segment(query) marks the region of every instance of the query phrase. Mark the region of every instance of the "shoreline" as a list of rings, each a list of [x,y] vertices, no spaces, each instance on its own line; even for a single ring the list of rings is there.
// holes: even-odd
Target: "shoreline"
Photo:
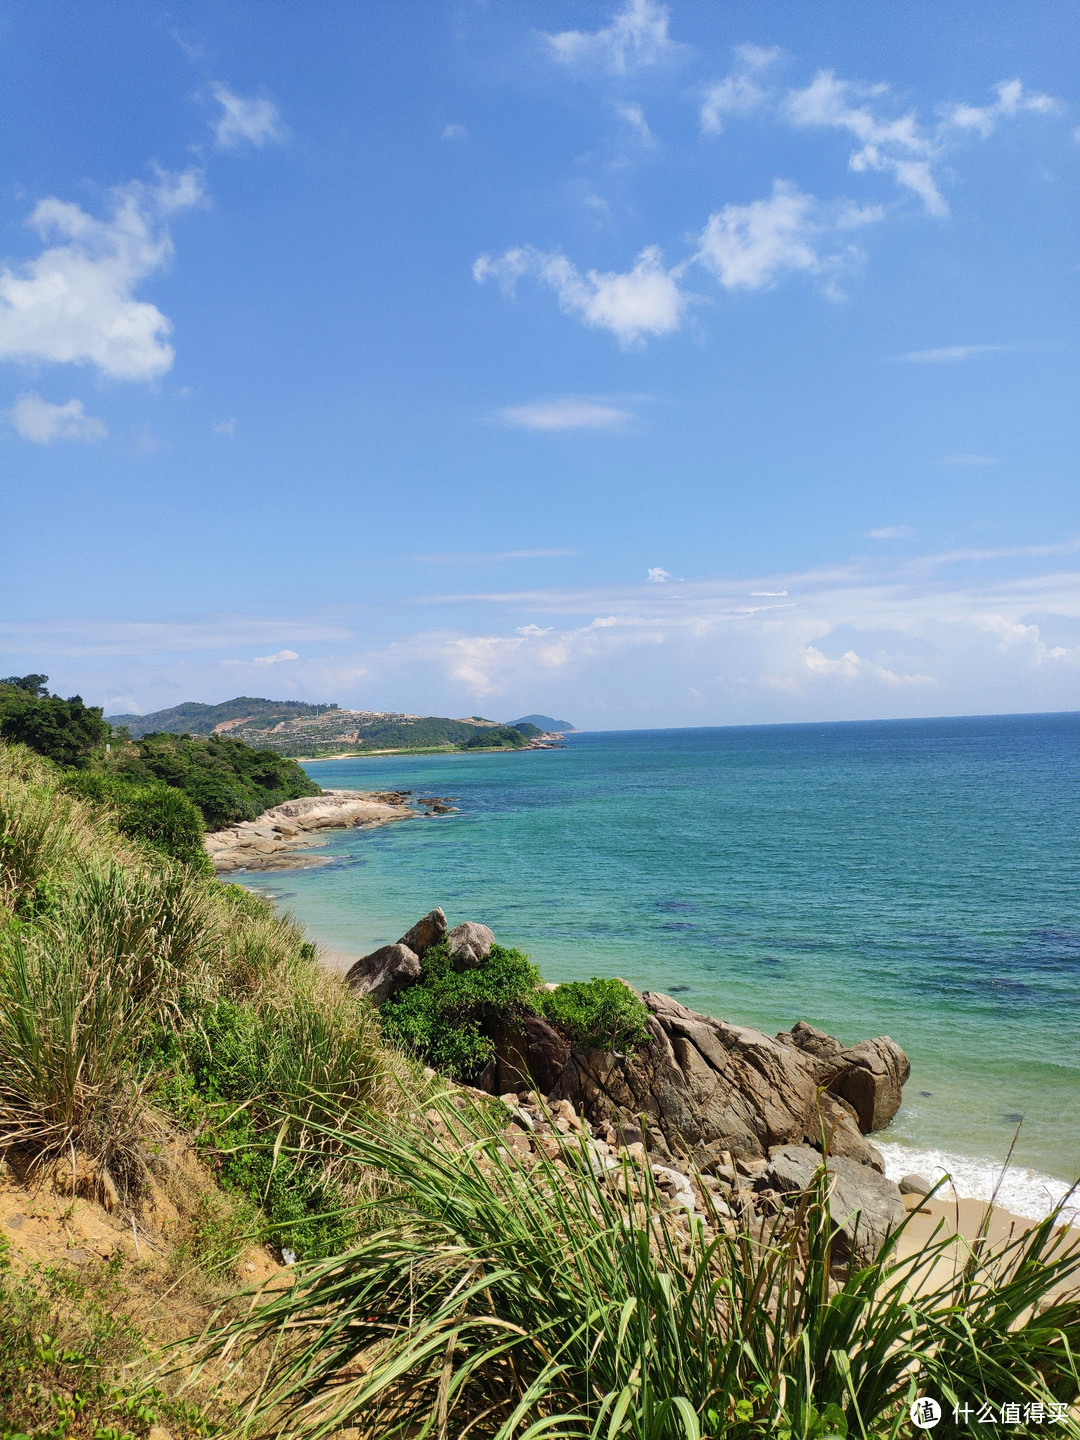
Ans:
[[[206,834],[203,843],[218,875],[242,871],[305,868],[330,863],[329,858],[303,854],[326,843],[317,837],[319,831],[360,827],[372,828],[401,820],[420,818],[425,812],[411,808],[405,795],[397,792],[367,792],[352,790],[324,790],[320,796],[305,797],[285,802],[262,813],[254,820]]]

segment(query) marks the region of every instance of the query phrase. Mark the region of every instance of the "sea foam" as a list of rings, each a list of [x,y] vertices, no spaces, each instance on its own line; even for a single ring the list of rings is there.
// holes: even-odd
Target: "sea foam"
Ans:
[[[1043,1219],[1068,1195],[1060,1216],[1062,1223],[1080,1227],[1080,1192],[1060,1179],[1019,1166],[1010,1166],[1006,1171],[1000,1161],[951,1154],[935,1149],[918,1149],[891,1142],[877,1144],[884,1158],[887,1177],[897,1182],[906,1174],[917,1174],[935,1183],[945,1176],[950,1178],[951,1186],[945,1185],[936,1198],[948,1199],[954,1196],[990,1202],[1018,1216],[1036,1220]]]

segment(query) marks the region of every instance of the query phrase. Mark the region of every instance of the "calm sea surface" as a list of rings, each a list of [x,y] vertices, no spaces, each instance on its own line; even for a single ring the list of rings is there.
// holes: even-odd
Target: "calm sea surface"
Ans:
[[[527,950],[550,980],[619,974],[636,986],[675,993],[690,1007],[774,1032],[804,1018],[849,1042],[887,1032],[905,1048],[914,1066],[901,1113],[884,1137],[891,1170],[947,1163],[962,1194],[985,1191],[1023,1118],[1005,1201],[1027,1211],[1080,1172],[1080,714],[580,734],[557,751],[326,761],[304,767],[325,787],[410,789],[418,795],[454,796],[458,813],[366,831],[334,831],[325,850],[334,863],[318,869],[251,875],[245,882],[271,892],[328,947],[356,954],[390,941],[435,904],[451,918],[488,922],[501,940]]]

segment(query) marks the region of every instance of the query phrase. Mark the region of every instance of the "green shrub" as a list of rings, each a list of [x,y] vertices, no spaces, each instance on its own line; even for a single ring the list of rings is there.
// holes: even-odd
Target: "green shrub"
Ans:
[[[498,748],[521,748],[526,744],[526,738],[522,732],[513,727],[496,725],[485,727],[459,744],[459,748],[464,750]]]
[[[383,1032],[388,1040],[455,1078],[466,1082],[475,1078],[494,1051],[487,1030],[495,1023],[512,1023],[534,1009],[541,976],[527,956],[518,951],[495,944],[479,967],[456,970],[445,942],[428,950],[421,960],[421,980],[389,999],[381,1009]]]
[[[649,1012],[635,993],[620,980],[593,977],[589,982],[563,983],[553,992],[542,992],[537,1005],[541,1013],[572,1041],[591,1048],[606,1050],[619,1050],[648,1043],[652,1037],[647,1024]]]
[[[116,775],[99,771],[77,771],[68,776],[67,787],[89,801],[108,808],[120,834],[147,844],[159,852],[208,876],[214,872],[203,843],[205,829],[201,813],[192,800],[179,789],[160,781],[138,784]]]
[[[200,810],[207,828],[213,830],[241,821],[251,820],[264,811],[292,798],[321,795],[321,789],[294,761],[269,751],[258,750],[222,734],[204,738],[157,732],[118,749],[108,758],[108,772],[139,785],[159,781],[183,791]]]

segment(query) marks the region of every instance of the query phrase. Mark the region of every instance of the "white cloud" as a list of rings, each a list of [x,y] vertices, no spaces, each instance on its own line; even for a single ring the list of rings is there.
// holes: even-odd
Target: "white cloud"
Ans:
[[[945,123],[960,129],[974,131],[984,139],[989,137],[1003,118],[1012,117],[1024,112],[1046,115],[1060,113],[1063,108],[1062,103],[1049,95],[1038,93],[1025,95],[1021,81],[1015,78],[995,85],[992,89],[997,98],[993,103],[982,107],[961,103],[941,108]]]
[[[211,86],[211,93],[222,108],[222,113],[214,125],[216,144],[223,149],[236,149],[249,145],[259,148],[269,142],[280,142],[287,138],[277,107],[266,98],[237,96],[222,83],[218,82]]]
[[[107,428],[100,419],[86,414],[81,400],[72,399],[64,404],[55,404],[45,401],[38,393],[31,392],[18,396],[9,413],[9,419],[14,429],[22,438],[37,444],[47,445],[56,440],[67,440],[89,442],[107,438]]]
[[[631,412],[608,403],[587,398],[569,396],[505,407],[498,412],[498,419],[512,426],[534,430],[557,431],[584,429],[619,430],[634,418]]]
[[[915,533],[912,527],[907,525],[879,527],[866,532],[868,538],[883,540],[906,538]]]
[[[257,666],[264,667],[286,662],[290,662],[299,659],[298,653],[293,650],[285,648],[273,654],[254,657],[252,663]]]
[[[473,267],[474,278],[481,283],[490,278],[496,279],[507,293],[512,293],[519,278],[530,273],[556,293],[561,308],[591,328],[610,330],[626,348],[641,342],[644,335],[660,335],[679,330],[689,298],[680,290],[675,272],[665,270],[658,246],[645,247],[631,271],[621,273],[590,270],[584,274],[560,252],[544,253],[530,246],[507,251],[500,257],[480,256]]]
[[[650,567],[647,572],[647,579],[650,583],[661,584],[669,582],[672,578],[671,573],[660,567]]]
[[[980,344],[947,346],[911,352],[895,357],[899,361],[919,363],[952,363],[961,362],[979,355],[1009,351],[1015,347],[1004,345]]]
[[[781,53],[778,47],[766,48],[750,44],[736,46],[737,66],[728,76],[707,88],[700,109],[700,122],[704,133],[721,134],[724,127],[724,118],[730,115],[745,115],[763,106],[769,98],[769,92],[758,83],[757,74],[778,59]]]
[[[212,426],[213,433],[227,437],[234,438],[236,434],[237,422],[236,417],[229,417],[228,419],[217,422]]]
[[[502,696],[509,714],[529,711],[528,696],[546,695],[543,709],[572,716],[582,728],[763,722],[1073,709],[1080,677],[1080,572],[1059,558],[1080,550],[1080,536],[1052,544],[933,555],[900,561],[886,556],[791,574],[740,575],[693,582],[545,588],[442,598],[447,606],[470,605],[465,621],[365,641],[357,629],[321,618],[203,616],[154,625],[112,621],[0,622],[0,659],[11,672],[36,666],[62,678],[57,688],[92,696],[123,694],[144,710],[187,698],[224,698],[222,675],[273,674],[281,693],[425,713],[467,714],[482,696]],[[250,659],[223,672],[221,655],[293,653],[304,640],[319,640],[319,654],[257,670]],[[749,606],[747,592],[766,592],[767,605]],[[705,697],[687,710],[689,686]],[[1033,562],[1017,575],[1019,555]]]
[[[573,30],[543,35],[552,58],[568,68],[580,71],[597,70],[613,75],[624,76],[678,58],[687,52],[688,47],[672,40],[668,34],[669,18],[668,8],[651,0],[629,0],[624,9],[612,17],[611,24],[592,32]]]
[[[725,288],[760,289],[770,284],[784,271],[818,271],[820,260],[810,241],[815,229],[811,217],[816,205],[814,197],[799,191],[793,184],[777,180],[771,197],[744,205],[730,204],[711,216],[700,237],[697,258],[712,270]]]
[[[947,215],[949,207],[935,185],[931,164],[938,152],[934,141],[919,125],[913,113],[891,118],[878,116],[870,103],[888,93],[888,86],[863,84],[838,79],[832,71],[819,71],[807,88],[790,91],[781,110],[791,123],[800,127],[824,126],[846,130],[860,142],[860,148],[852,152],[848,163],[853,171],[877,170],[891,172],[898,183],[919,196],[929,214]]]
[[[175,354],[166,339],[173,327],[155,305],[133,298],[139,284],[169,261],[173,248],[166,222],[169,216],[199,203],[203,195],[200,173],[190,170],[179,175],[161,174],[156,185],[132,184],[113,193],[112,213],[107,220],[96,219],[75,205],[52,198],[39,201],[29,220],[44,241],[57,241],[16,270],[0,270],[0,359],[35,362],[92,364],[112,379],[149,380],[169,370]]]
[[[464,125],[457,123],[448,123],[443,129],[441,133],[441,138],[445,141],[450,141],[463,140],[468,138],[468,130]]]
[[[651,148],[655,147],[655,140],[646,119],[643,108],[639,103],[627,103],[619,101],[613,102],[615,111],[628,127],[635,132],[642,145]]]

